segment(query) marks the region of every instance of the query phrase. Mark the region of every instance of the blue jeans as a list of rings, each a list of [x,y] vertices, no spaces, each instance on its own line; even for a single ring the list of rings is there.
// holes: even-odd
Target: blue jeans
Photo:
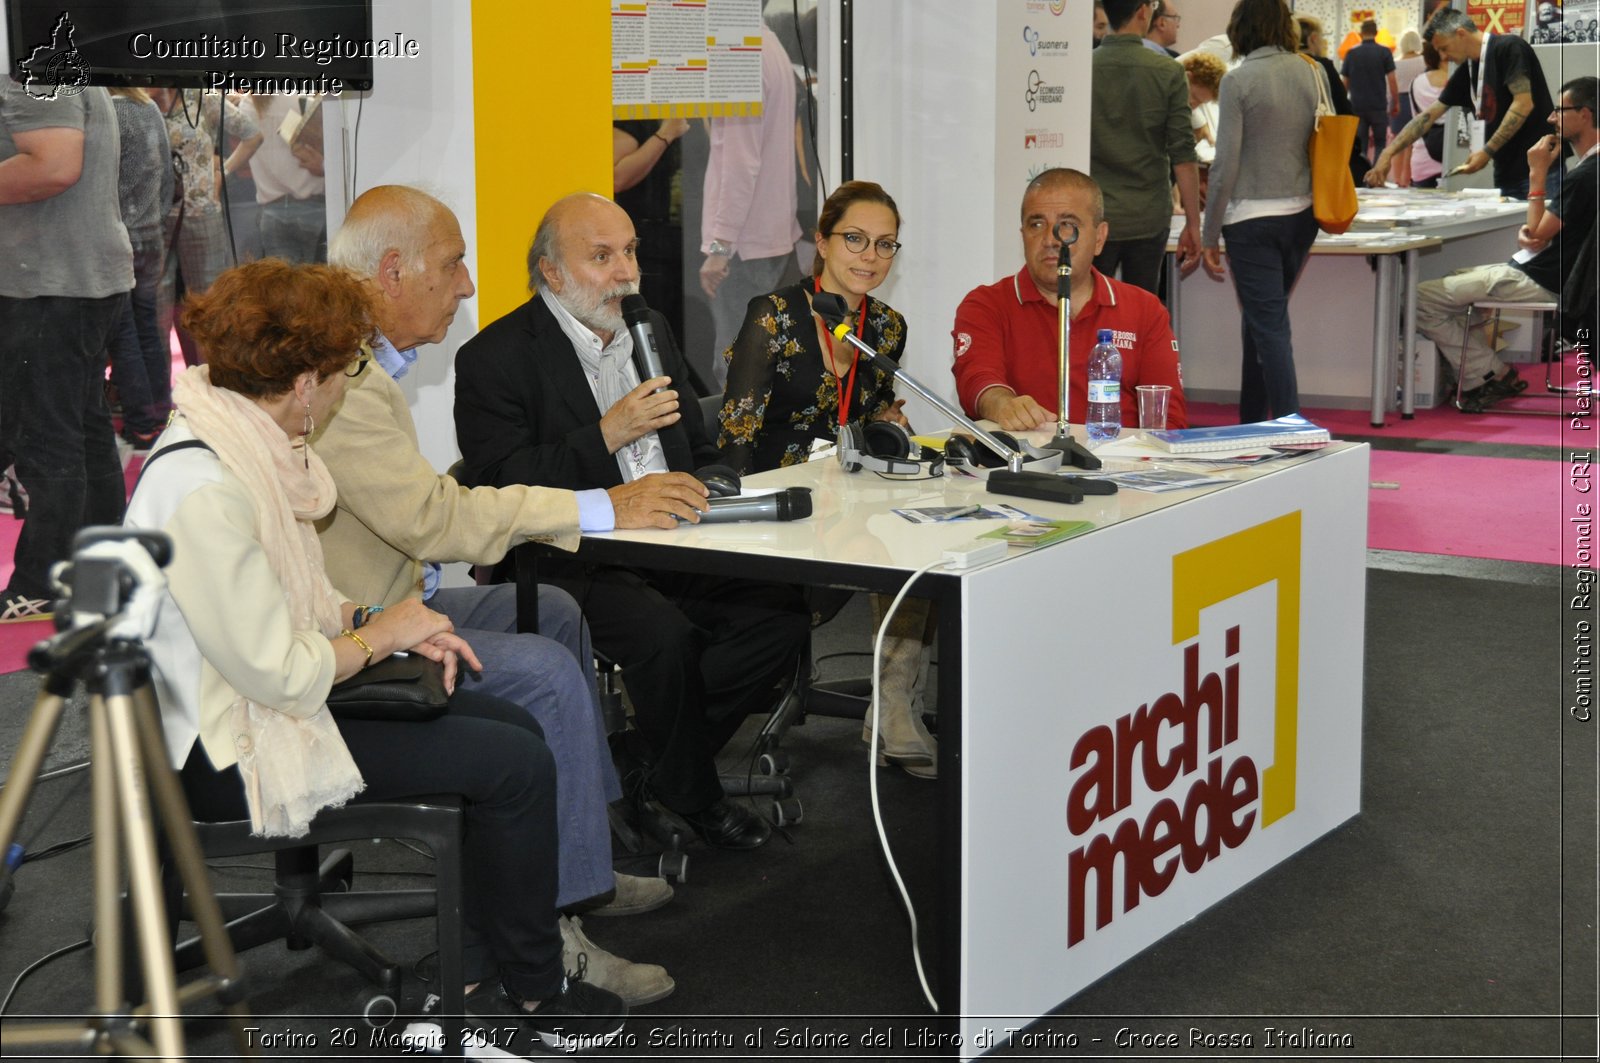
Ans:
[[[1298,412],[1299,404],[1289,316],[1289,296],[1306,262],[1318,228],[1311,208],[1295,214],[1259,217],[1222,227],[1223,238],[1241,312],[1242,364],[1239,410],[1241,423],[1252,423]]]
[[[105,352],[127,295],[120,294],[103,298],[45,297],[21,299],[0,296],[0,451],[9,453],[31,501],[16,545],[15,566],[6,594],[51,599],[48,572],[53,563],[69,558],[73,536],[84,526],[120,523],[127,493],[104,391]]]
[[[1381,110],[1369,111],[1357,111],[1358,123],[1355,145],[1356,152],[1364,159],[1371,161],[1382,151],[1386,143],[1389,118],[1387,106]]]
[[[1565,170],[1558,160],[1557,165],[1552,165],[1547,175],[1544,187],[1546,203],[1554,203],[1560,190]],[[1524,175],[1520,180],[1513,182],[1502,182],[1497,174],[1496,183],[1503,195],[1513,198],[1527,200],[1530,188],[1529,175]]]
[[[503,585],[440,589],[426,604],[449,618],[483,664],[481,680],[464,679],[463,687],[501,698],[524,708],[539,723],[557,764],[557,827],[560,851],[558,905],[567,908],[615,888],[607,804],[621,797],[621,788],[612,761],[595,685],[593,655],[587,626],[575,601],[564,590],[540,586],[539,635],[517,633],[515,586]]]
[[[299,201],[287,195],[262,206],[259,221],[263,257],[277,257],[293,263],[322,262],[326,260],[326,221],[324,196],[318,195]]]
[[[157,326],[157,301],[164,263],[163,248],[158,235],[155,244],[134,244],[134,264],[135,286],[127,295],[110,348],[112,382],[116,385],[122,402],[125,430],[142,434],[158,431],[162,427],[171,404],[171,354]]]

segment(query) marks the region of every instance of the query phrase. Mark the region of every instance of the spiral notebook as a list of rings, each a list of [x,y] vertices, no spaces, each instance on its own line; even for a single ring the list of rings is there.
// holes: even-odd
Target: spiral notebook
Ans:
[[[1172,454],[1194,454],[1218,451],[1233,451],[1247,448],[1326,443],[1332,441],[1328,430],[1312,423],[1297,414],[1291,414],[1273,420],[1248,424],[1146,431],[1145,436],[1156,446]]]

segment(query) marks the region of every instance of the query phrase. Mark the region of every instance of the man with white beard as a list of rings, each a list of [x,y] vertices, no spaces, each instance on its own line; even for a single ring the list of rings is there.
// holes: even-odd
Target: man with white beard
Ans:
[[[686,364],[662,314],[650,314],[666,376],[641,381],[632,361],[633,340],[621,316],[621,300],[638,291],[637,236],[628,214],[604,197],[580,192],[553,204],[538,226],[528,257],[531,299],[465,344],[457,357],[455,417],[465,483],[501,487],[522,484],[579,491],[614,487],[654,473],[693,471],[719,458],[691,391],[681,396],[673,383],[688,380]],[[598,651],[619,665],[634,702],[645,762],[642,794],[681,815],[709,845],[731,849],[756,849],[770,837],[768,824],[723,796],[713,759],[749,712],[770,708],[779,679],[792,672],[809,630],[809,611],[793,587],[711,576],[637,571],[554,556],[541,565],[540,581],[565,589],[579,601]]]

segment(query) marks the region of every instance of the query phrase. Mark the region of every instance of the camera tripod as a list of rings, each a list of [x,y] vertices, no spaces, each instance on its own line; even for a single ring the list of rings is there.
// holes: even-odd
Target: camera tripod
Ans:
[[[73,560],[58,577],[69,597],[58,605],[58,616],[83,622],[32,648],[28,664],[44,678],[0,797],[0,852],[13,841],[47,750],[56,735],[65,703],[81,681],[89,695],[95,946],[95,1010],[83,1021],[7,1022],[4,1037],[7,1051],[63,1044],[91,1052],[180,1060],[184,1055],[181,1007],[212,996],[225,1004],[240,1056],[256,1056],[246,1039],[242,973],[209,882],[185,797],[167,760],[150,673],[150,660],[136,630],[140,613],[152,620],[165,582],[159,570],[172,549],[165,535],[101,527],[78,533]],[[161,885],[160,862],[151,810],[152,797],[190,904],[211,973],[178,987]],[[138,952],[147,1000],[137,1006],[127,999],[123,951],[130,940]],[[125,939],[121,888],[124,869],[129,884],[131,933]]]

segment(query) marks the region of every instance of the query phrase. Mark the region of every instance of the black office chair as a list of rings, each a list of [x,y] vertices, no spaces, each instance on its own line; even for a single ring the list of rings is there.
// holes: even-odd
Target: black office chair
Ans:
[[[202,850],[208,858],[273,853],[276,870],[272,893],[217,894],[235,953],[280,939],[292,951],[318,946],[328,955],[356,969],[378,989],[364,1002],[363,1017],[375,1027],[394,1019],[401,998],[402,968],[350,929],[363,924],[436,916],[440,1007],[438,1016],[445,1056],[461,1058],[463,995],[461,838],[463,819],[461,799],[456,794],[353,804],[317,814],[306,836],[294,839],[254,837],[249,821],[194,824]],[[428,847],[435,857],[435,888],[352,892],[353,856],[340,848],[319,861],[320,846],[379,837],[413,838]],[[195,937],[175,945],[176,970],[183,971],[205,963],[200,941]],[[179,882],[169,862],[162,873],[171,912],[185,911]]]

